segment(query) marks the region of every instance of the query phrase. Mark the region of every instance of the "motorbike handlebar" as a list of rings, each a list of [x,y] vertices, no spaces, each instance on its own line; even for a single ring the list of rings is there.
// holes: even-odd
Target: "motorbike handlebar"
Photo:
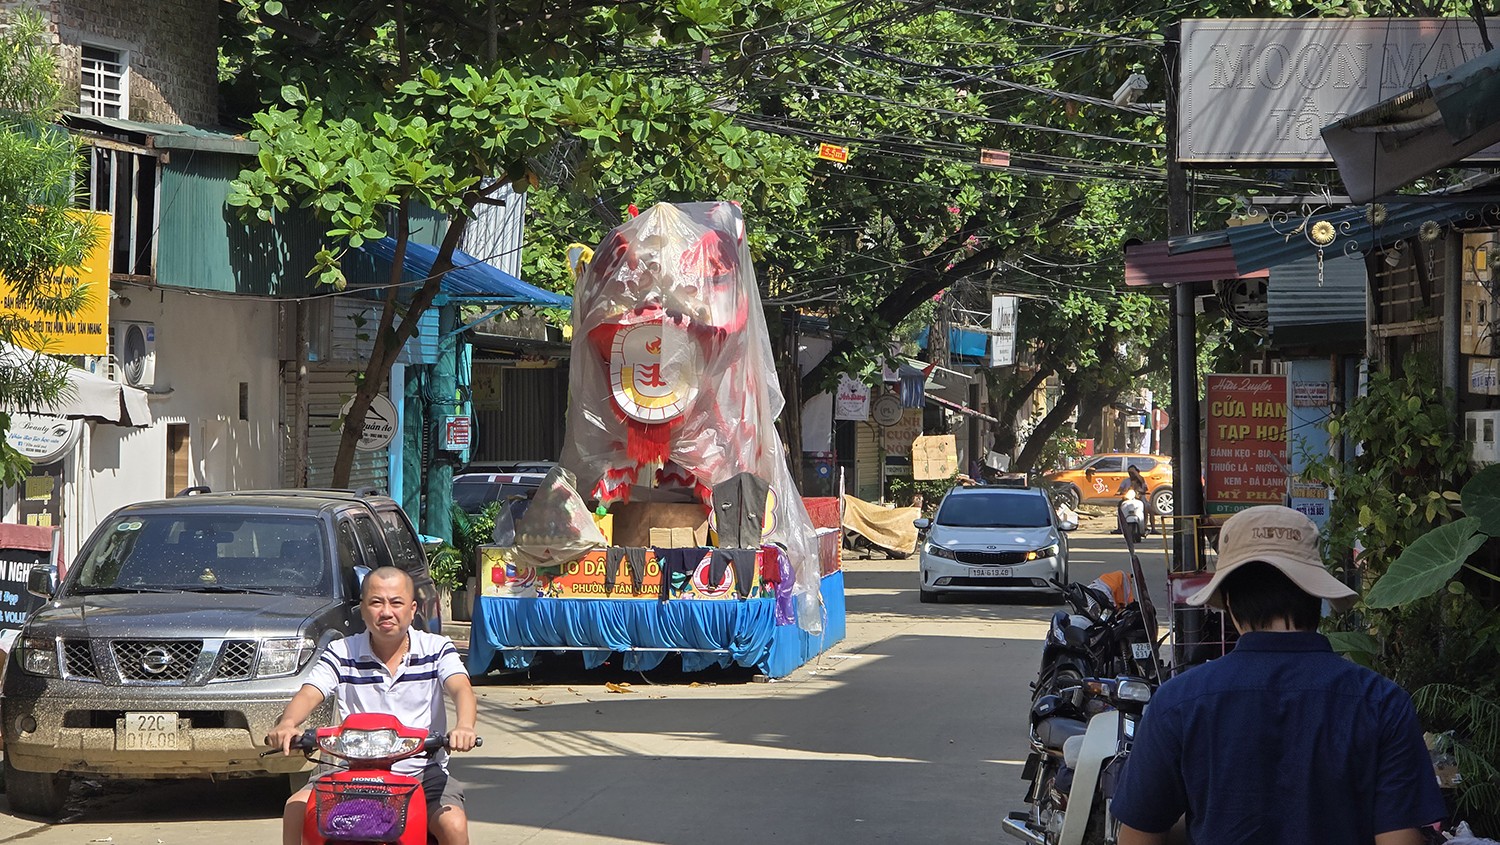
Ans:
[[[307,730],[290,742],[290,751],[308,753],[318,750],[319,746],[317,741],[316,730]],[[448,734],[430,734],[423,744],[423,750],[429,752],[448,747]],[[276,746],[258,755],[263,758],[281,753],[281,749]],[[483,745],[483,737],[475,737],[475,748]],[[270,745],[270,737],[264,737],[264,742]]]
[[[291,741],[289,751],[300,751],[304,753],[309,753],[317,750],[318,746],[315,730],[307,730]],[[281,753],[282,749],[278,747],[274,747],[258,755],[263,758]],[[266,736],[263,741],[270,745],[270,737]]]
[[[448,736],[445,734],[431,734],[423,745],[424,751],[432,751],[448,748]],[[483,746],[483,738],[475,736],[475,748]]]

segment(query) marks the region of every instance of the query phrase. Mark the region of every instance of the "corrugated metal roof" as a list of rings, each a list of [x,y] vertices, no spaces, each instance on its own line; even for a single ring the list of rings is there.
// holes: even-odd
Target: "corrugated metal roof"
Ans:
[[[1178,255],[1171,254],[1168,240],[1128,245],[1125,251],[1125,281],[1128,286],[1163,285],[1242,278],[1265,278],[1269,274],[1264,270],[1242,274],[1237,271],[1233,253],[1227,245]]]
[[[1268,319],[1273,333],[1279,328],[1301,325],[1326,325],[1338,323],[1365,323],[1366,317],[1367,275],[1363,258],[1325,257],[1320,273],[1317,258],[1304,258],[1272,268],[1267,291]]]
[[[477,302],[524,304],[567,308],[572,306],[572,298],[530,285],[459,250],[455,250],[453,256],[455,268],[444,275],[442,289],[445,294]],[[405,280],[414,281],[428,277],[439,251],[434,247],[408,240],[403,266]],[[389,268],[395,257],[395,240],[388,237],[364,244],[360,249],[375,259],[378,265]]]
[[[177,149],[227,153],[249,156],[256,155],[258,144],[235,134],[185,125],[144,123],[117,118],[87,115],[69,114],[64,117],[69,126],[79,129],[92,129],[147,136],[151,146],[163,149]]]
[[[189,154],[177,156],[162,168],[156,271],[156,282],[166,286],[273,296],[299,296],[313,292],[315,281],[307,277],[324,230],[307,209],[293,209],[277,215],[275,222],[243,221],[226,203],[231,184],[249,161],[239,156],[195,150]]]
[[[1242,272],[1262,270],[1317,255],[1319,248],[1305,235],[1310,227],[1324,221],[1334,226],[1334,241],[1323,249],[1324,257],[1362,254],[1373,246],[1415,237],[1424,222],[1434,221],[1445,227],[1456,223],[1473,225],[1479,222],[1482,207],[1477,204],[1448,201],[1425,203],[1391,203],[1384,206],[1386,217],[1379,227],[1373,226],[1368,216],[1370,206],[1350,207],[1339,211],[1281,222],[1244,225],[1226,230],[1237,268]]]

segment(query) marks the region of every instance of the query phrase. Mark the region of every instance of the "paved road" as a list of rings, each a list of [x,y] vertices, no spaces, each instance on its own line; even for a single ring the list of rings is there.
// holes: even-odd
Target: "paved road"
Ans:
[[[779,842],[998,842],[997,820],[1020,803],[1028,689],[1052,606],[1039,600],[917,603],[914,561],[848,561],[849,638],[818,661],[783,681],[757,684],[744,672],[634,674],[601,670],[591,674],[560,667],[528,677],[487,677],[479,687],[484,749],[454,761],[459,777],[470,783],[468,798],[475,842],[538,845],[585,843],[759,843],[771,832]],[[73,819],[55,826],[0,814],[0,842],[160,845],[208,841],[275,841],[278,797],[264,784],[184,782],[87,784],[77,792]],[[1086,526],[1072,537],[1073,578],[1084,581],[1124,564],[1123,540]],[[1164,575],[1157,537],[1145,561],[1158,602]],[[604,682],[630,683],[629,693],[609,693]]]

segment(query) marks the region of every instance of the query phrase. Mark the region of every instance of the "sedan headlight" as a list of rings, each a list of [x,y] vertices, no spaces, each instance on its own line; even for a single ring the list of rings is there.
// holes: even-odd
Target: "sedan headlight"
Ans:
[[[1055,556],[1060,552],[1058,543],[1043,548],[1027,552],[1025,559],[1028,561],[1032,561]]]
[[[956,559],[956,554],[952,551],[932,543],[928,543],[925,548],[926,553],[935,557],[950,559]]]
[[[257,677],[273,677],[293,674],[300,670],[311,657],[316,647],[316,643],[308,637],[267,638],[261,642],[259,663],[258,664]]]
[[[321,738],[318,743],[322,749],[332,754],[351,760],[379,760],[403,755],[416,749],[422,743],[421,739],[411,737],[403,738],[393,729],[383,729],[370,731],[345,729],[334,735]]]
[[[21,660],[21,667],[28,673],[50,677],[60,677],[57,644],[55,638],[39,637],[25,637],[20,640]]]

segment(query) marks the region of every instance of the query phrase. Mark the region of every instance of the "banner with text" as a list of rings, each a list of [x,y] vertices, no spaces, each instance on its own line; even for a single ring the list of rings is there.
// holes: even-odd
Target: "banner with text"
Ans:
[[[1281,375],[1210,375],[1205,378],[1208,404],[1206,458],[1207,465],[1205,498],[1207,514],[1229,514],[1255,505],[1283,503],[1287,488],[1286,462],[1287,392],[1286,377]]]
[[[1018,297],[1006,295],[992,295],[991,332],[991,366],[1011,366],[1015,364],[1016,322]]]
[[[111,246],[109,214],[81,211],[76,213],[90,217],[100,229],[99,238],[83,266],[62,272],[59,279],[49,283],[57,288],[59,294],[69,293],[73,287],[82,287],[86,290],[85,302],[78,312],[64,316],[46,313],[16,295],[10,284],[0,277],[0,314],[18,319],[21,329],[12,340],[17,345],[54,355],[104,355],[108,353],[108,310]]]

